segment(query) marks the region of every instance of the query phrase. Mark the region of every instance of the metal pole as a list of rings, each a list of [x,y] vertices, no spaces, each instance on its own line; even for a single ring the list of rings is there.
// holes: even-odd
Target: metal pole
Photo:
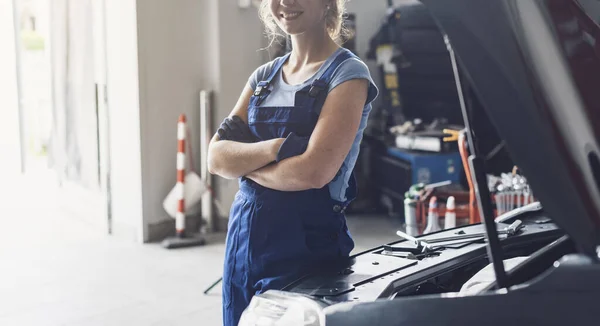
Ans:
[[[211,132],[212,119],[211,114],[210,100],[211,92],[203,89],[200,93],[200,172],[200,176],[202,180],[210,190],[212,186],[212,178],[208,170],[207,162],[208,148],[209,143],[212,137]],[[212,191],[206,191],[201,200],[201,211],[202,218],[207,224],[207,229],[210,231],[215,231],[213,207],[213,196]]]
[[[221,282],[222,282],[222,277],[221,277],[205,290],[204,292],[205,296],[209,292],[217,285]]]

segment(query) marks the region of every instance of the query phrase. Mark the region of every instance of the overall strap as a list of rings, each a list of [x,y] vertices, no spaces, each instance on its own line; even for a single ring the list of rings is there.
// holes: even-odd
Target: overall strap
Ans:
[[[291,53],[287,53],[287,54],[281,57],[277,58],[270,73],[267,78],[267,79],[259,82],[254,92],[254,96],[259,98],[257,102],[261,102],[270,94],[269,85],[273,79],[282,67],[287,60]]]
[[[348,59],[356,57],[351,51],[346,49],[342,49],[344,50],[339,54],[337,56],[321,74],[320,76],[313,81],[309,90],[309,96],[314,98],[318,96],[323,91],[327,89],[333,75],[337,69],[342,63]]]
[[[322,106],[327,98],[327,91],[331,82],[332,77],[340,65],[347,60],[356,56],[347,49],[343,49],[319,75],[315,79],[311,84],[302,90],[303,97],[301,100],[302,105],[311,109],[311,123],[315,124],[321,112]]]

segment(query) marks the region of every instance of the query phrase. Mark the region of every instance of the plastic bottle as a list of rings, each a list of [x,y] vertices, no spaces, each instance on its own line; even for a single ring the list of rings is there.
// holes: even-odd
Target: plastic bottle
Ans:
[[[412,198],[405,198],[404,203],[404,210],[406,229],[406,233],[409,235],[414,236],[418,235],[419,230],[418,229],[417,219],[416,212],[416,207],[417,201]]]
[[[447,229],[456,227],[456,223],[455,202],[455,198],[452,196],[450,196],[447,201],[446,208],[444,225],[444,229]]]

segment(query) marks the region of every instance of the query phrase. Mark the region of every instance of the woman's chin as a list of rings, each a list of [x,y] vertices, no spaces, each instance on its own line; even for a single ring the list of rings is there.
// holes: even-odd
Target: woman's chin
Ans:
[[[305,29],[297,28],[289,28],[287,29],[283,29],[284,33],[289,36],[296,36],[304,34],[306,31]]]

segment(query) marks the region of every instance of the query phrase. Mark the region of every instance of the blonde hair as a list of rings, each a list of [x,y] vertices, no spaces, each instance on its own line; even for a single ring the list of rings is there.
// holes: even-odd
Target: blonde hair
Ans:
[[[346,4],[347,0],[328,0],[330,1],[325,18],[325,24],[330,37],[339,45],[349,39],[352,35],[351,31],[344,26],[344,17],[346,13]],[[265,27],[266,34],[269,39],[269,47],[273,42],[274,40],[281,37],[285,38],[284,32],[280,29],[271,13],[270,4],[271,1],[278,1],[276,0],[262,0],[259,9],[259,16]]]

